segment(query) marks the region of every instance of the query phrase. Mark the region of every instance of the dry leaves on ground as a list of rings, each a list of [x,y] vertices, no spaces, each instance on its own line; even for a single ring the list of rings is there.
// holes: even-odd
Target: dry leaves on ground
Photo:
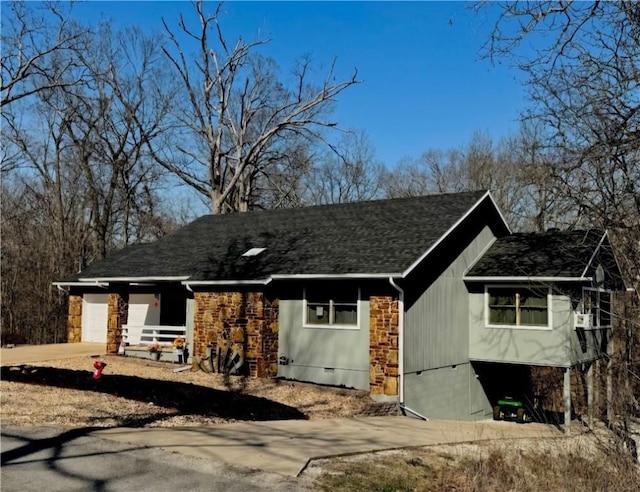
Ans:
[[[373,403],[365,392],[273,379],[227,378],[217,374],[209,374],[199,371],[172,372],[178,365],[142,359],[107,356],[103,359],[107,364],[100,382],[92,379],[94,359],[87,357],[43,362],[17,367],[2,367],[0,406],[0,416],[4,424],[29,425],[112,426],[120,425],[137,426],[171,426],[200,425],[241,420],[270,420],[295,418],[310,419],[344,417],[358,415]]]

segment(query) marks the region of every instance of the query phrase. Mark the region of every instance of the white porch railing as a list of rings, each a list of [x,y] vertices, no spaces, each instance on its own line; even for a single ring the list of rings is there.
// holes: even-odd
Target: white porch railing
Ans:
[[[144,345],[156,342],[168,346],[172,344],[173,340],[177,337],[186,337],[186,326],[158,326],[146,325],[142,326],[122,325],[124,342],[128,345]]]

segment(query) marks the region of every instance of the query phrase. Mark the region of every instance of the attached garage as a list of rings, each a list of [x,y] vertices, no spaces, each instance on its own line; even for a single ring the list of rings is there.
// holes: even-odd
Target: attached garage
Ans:
[[[101,342],[106,343],[107,339],[108,309],[108,294],[93,294],[85,293],[83,297],[82,318],[82,342]]]
[[[149,294],[130,294],[129,298],[128,313],[128,319],[127,324],[131,326],[150,326],[160,325],[160,304],[159,295]]]

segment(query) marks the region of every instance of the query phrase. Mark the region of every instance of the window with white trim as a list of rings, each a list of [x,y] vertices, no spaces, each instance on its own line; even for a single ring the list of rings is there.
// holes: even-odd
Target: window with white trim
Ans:
[[[489,326],[525,327],[549,327],[549,292],[547,288],[531,288],[499,286],[501,287],[486,287],[485,296],[487,307],[486,321]]]
[[[312,287],[304,290],[304,325],[323,327],[352,327],[354,328],[358,326],[358,311],[359,289],[355,288],[347,289],[332,289]]]

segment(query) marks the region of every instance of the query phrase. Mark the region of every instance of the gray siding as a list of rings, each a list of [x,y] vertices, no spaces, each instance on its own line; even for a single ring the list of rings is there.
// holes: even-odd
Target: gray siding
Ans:
[[[551,366],[558,366],[567,367],[572,365],[573,359],[571,350],[572,340],[575,335],[572,324],[572,314],[571,299],[567,296],[554,295],[551,302],[552,330],[517,328],[490,328],[485,326],[485,316],[484,293],[477,292],[470,295],[470,303],[469,324],[470,328],[469,351],[472,360]]]
[[[279,356],[285,356],[289,361],[289,365],[279,365],[278,376],[285,378],[331,385],[342,386],[364,390],[369,390],[369,301],[360,301],[359,329],[308,328],[303,326],[303,300],[280,300],[279,307]]]
[[[466,270],[482,253],[495,237],[490,227],[484,227],[477,235],[463,250],[407,309],[405,329],[405,374],[469,362],[469,293],[462,278]]]
[[[465,363],[453,367],[451,366],[409,374],[405,376],[405,403],[411,409],[416,411],[429,418],[435,418],[469,420],[482,419],[491,414],[491,406],[479,381],[470,363]]]

